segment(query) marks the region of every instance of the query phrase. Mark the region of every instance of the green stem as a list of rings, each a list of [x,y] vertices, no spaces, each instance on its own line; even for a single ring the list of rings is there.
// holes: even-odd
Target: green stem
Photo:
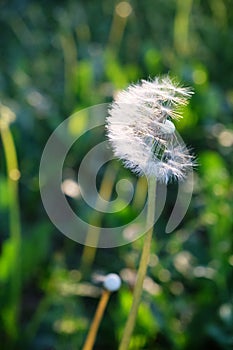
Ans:
[[[18,165],[16,151],[13,138],[7,122],[4,121],[4,116],[2,116],[0,127],[3,148],[6,160],[8,193],[9,211],[10,240],[14,254],[10,269],[11,279],[11,285],[9,293],[10,299],[10,304],[5,321],[6,321],[6,326],[11,336],[15,337],[18,329],[18,322],[20,306],[21,282],[20,252],[21,246],[21,238],[20,215],[19,207],[18,188],[18,180],[20,176],[20,173],[18,169]]]
[[[131,337],[133,332],[140,303],[143,288],[143,284],[146,274],[150,254],[150,250],[153,232],[153,226],[155,210],[155,205],[156,183],[156,178],[150,178],[148,185],[148,202],[147,223],[148,227],[151,227],[145,235],[143,248],[139,266],[136,284],[134,289],[133,300],[130,312],[128,318],[120,345],[119,350],[127,350],[129,346]]]

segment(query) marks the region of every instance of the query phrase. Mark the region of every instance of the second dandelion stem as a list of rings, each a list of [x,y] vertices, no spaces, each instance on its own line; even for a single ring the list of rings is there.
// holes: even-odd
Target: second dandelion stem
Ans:
[[[145,236],[143,248],[139,266],[136,284],[134,289],[133,300],[130,312],[128,318],[120,345],[119,350],[127,350],[129,346],[131,337],[133,332],[140,303],[141,299],[141,296],[143,288],[143,284],[146,274],[149,260],[151,243],[152,239],[154,222],[155,209],[156,187],[156,178],[150,177],[148,185],[148,201],[147,222],[147,226],[149,229]]]

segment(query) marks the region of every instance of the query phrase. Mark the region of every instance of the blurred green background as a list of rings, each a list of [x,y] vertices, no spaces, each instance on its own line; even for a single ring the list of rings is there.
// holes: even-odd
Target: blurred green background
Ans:
[[[62,235],[50,222],[40,199],[38,173],[41,155],[48,137],[61,122],[75,111],[100,103],[112,101],[115,92],[140,79],[168,73],[186,85],[193,87],[195,94],[184,111],[184,119],[178,124],[178,129],[186,143],[192,147],[199,164],[195,172],[195,189],[188,213],[176,231],[168,235],[163,232],[174,201],[175,185],[169,185],[170,193],[165,210],[156,226],[149,268],[138,318],[130,349],[166,350],[203,349],[233,349],[232,269],[233,263],[232,238],[232,216],[233,74],[233,4],[231,0],[153,0],[123,2],[107,0],[95,1],[53,1],[1,0],[0,7],[1,41],[0,46],[1,75],[0,168],[0,349],[64,350],[81,349],[101,292],[101,285],[97,283],[98,277],[109,272],[119,273],[124,281],[120,291],[112,295],[96,340],[95,349],[117,349],[129,310],[137,267],[143,240],[138,240],[128,245],[112,249],[86,249]],[[79,160],[74,149],[69,158],[70,168],[76,169]],[[116,222],[124,216],[130,218],[133,214],[129,208],[114,218]]]

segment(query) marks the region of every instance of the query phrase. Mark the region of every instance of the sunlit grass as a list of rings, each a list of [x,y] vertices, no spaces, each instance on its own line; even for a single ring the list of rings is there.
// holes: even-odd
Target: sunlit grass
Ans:
[[[18,181],[20,177],[20,173],[18,165],[16,150],[12,134],[9,125],[15,118],[14,114],[7,106],[0,105],[0,110],[1,114],[0,119],[0,132],[6,164],[8,197],[9,219],[9,237],[6,243],[8,252],[11,251],[10,255],[6,256],[3,253],[2,260],[10,257],[9,266],[9,276],[4,276],[10,278],[9,299],[9,304],[3,313],[3,317],[9,337],[16,338],[18,334],[19,318],[20,311],[21,293],[22,286],[21,285],[21,236],[20,213],[18,191]]]

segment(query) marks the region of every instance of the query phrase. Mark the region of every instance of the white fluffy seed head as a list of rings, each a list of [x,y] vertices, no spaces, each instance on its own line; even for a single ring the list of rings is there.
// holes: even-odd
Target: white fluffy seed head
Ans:
[[[167,183],[172,178],[179,180],[184,178],[187,172],[192,166],[193,157],[189,154],[185,146],[178,137],[174,124],[171,119],[181,119],[180,107],[186,105],[192,93],[190,89],[181,87],[176,84],[168,77],[158,78],[151,81],[142,80],[139,84],[130,86],[119,93],[109,109],[109,114],[107,118],[107,129],[108,137],[112,146],[115,156],[123,161],[124,165],[138,175],[156,176],[159,181]]]
[[[120,288],[121,284],[121,280],[119,276],[117,274],[111,273],[106,276],[104,282],[103,281],[104,288],[111,292],[116,291]]]

